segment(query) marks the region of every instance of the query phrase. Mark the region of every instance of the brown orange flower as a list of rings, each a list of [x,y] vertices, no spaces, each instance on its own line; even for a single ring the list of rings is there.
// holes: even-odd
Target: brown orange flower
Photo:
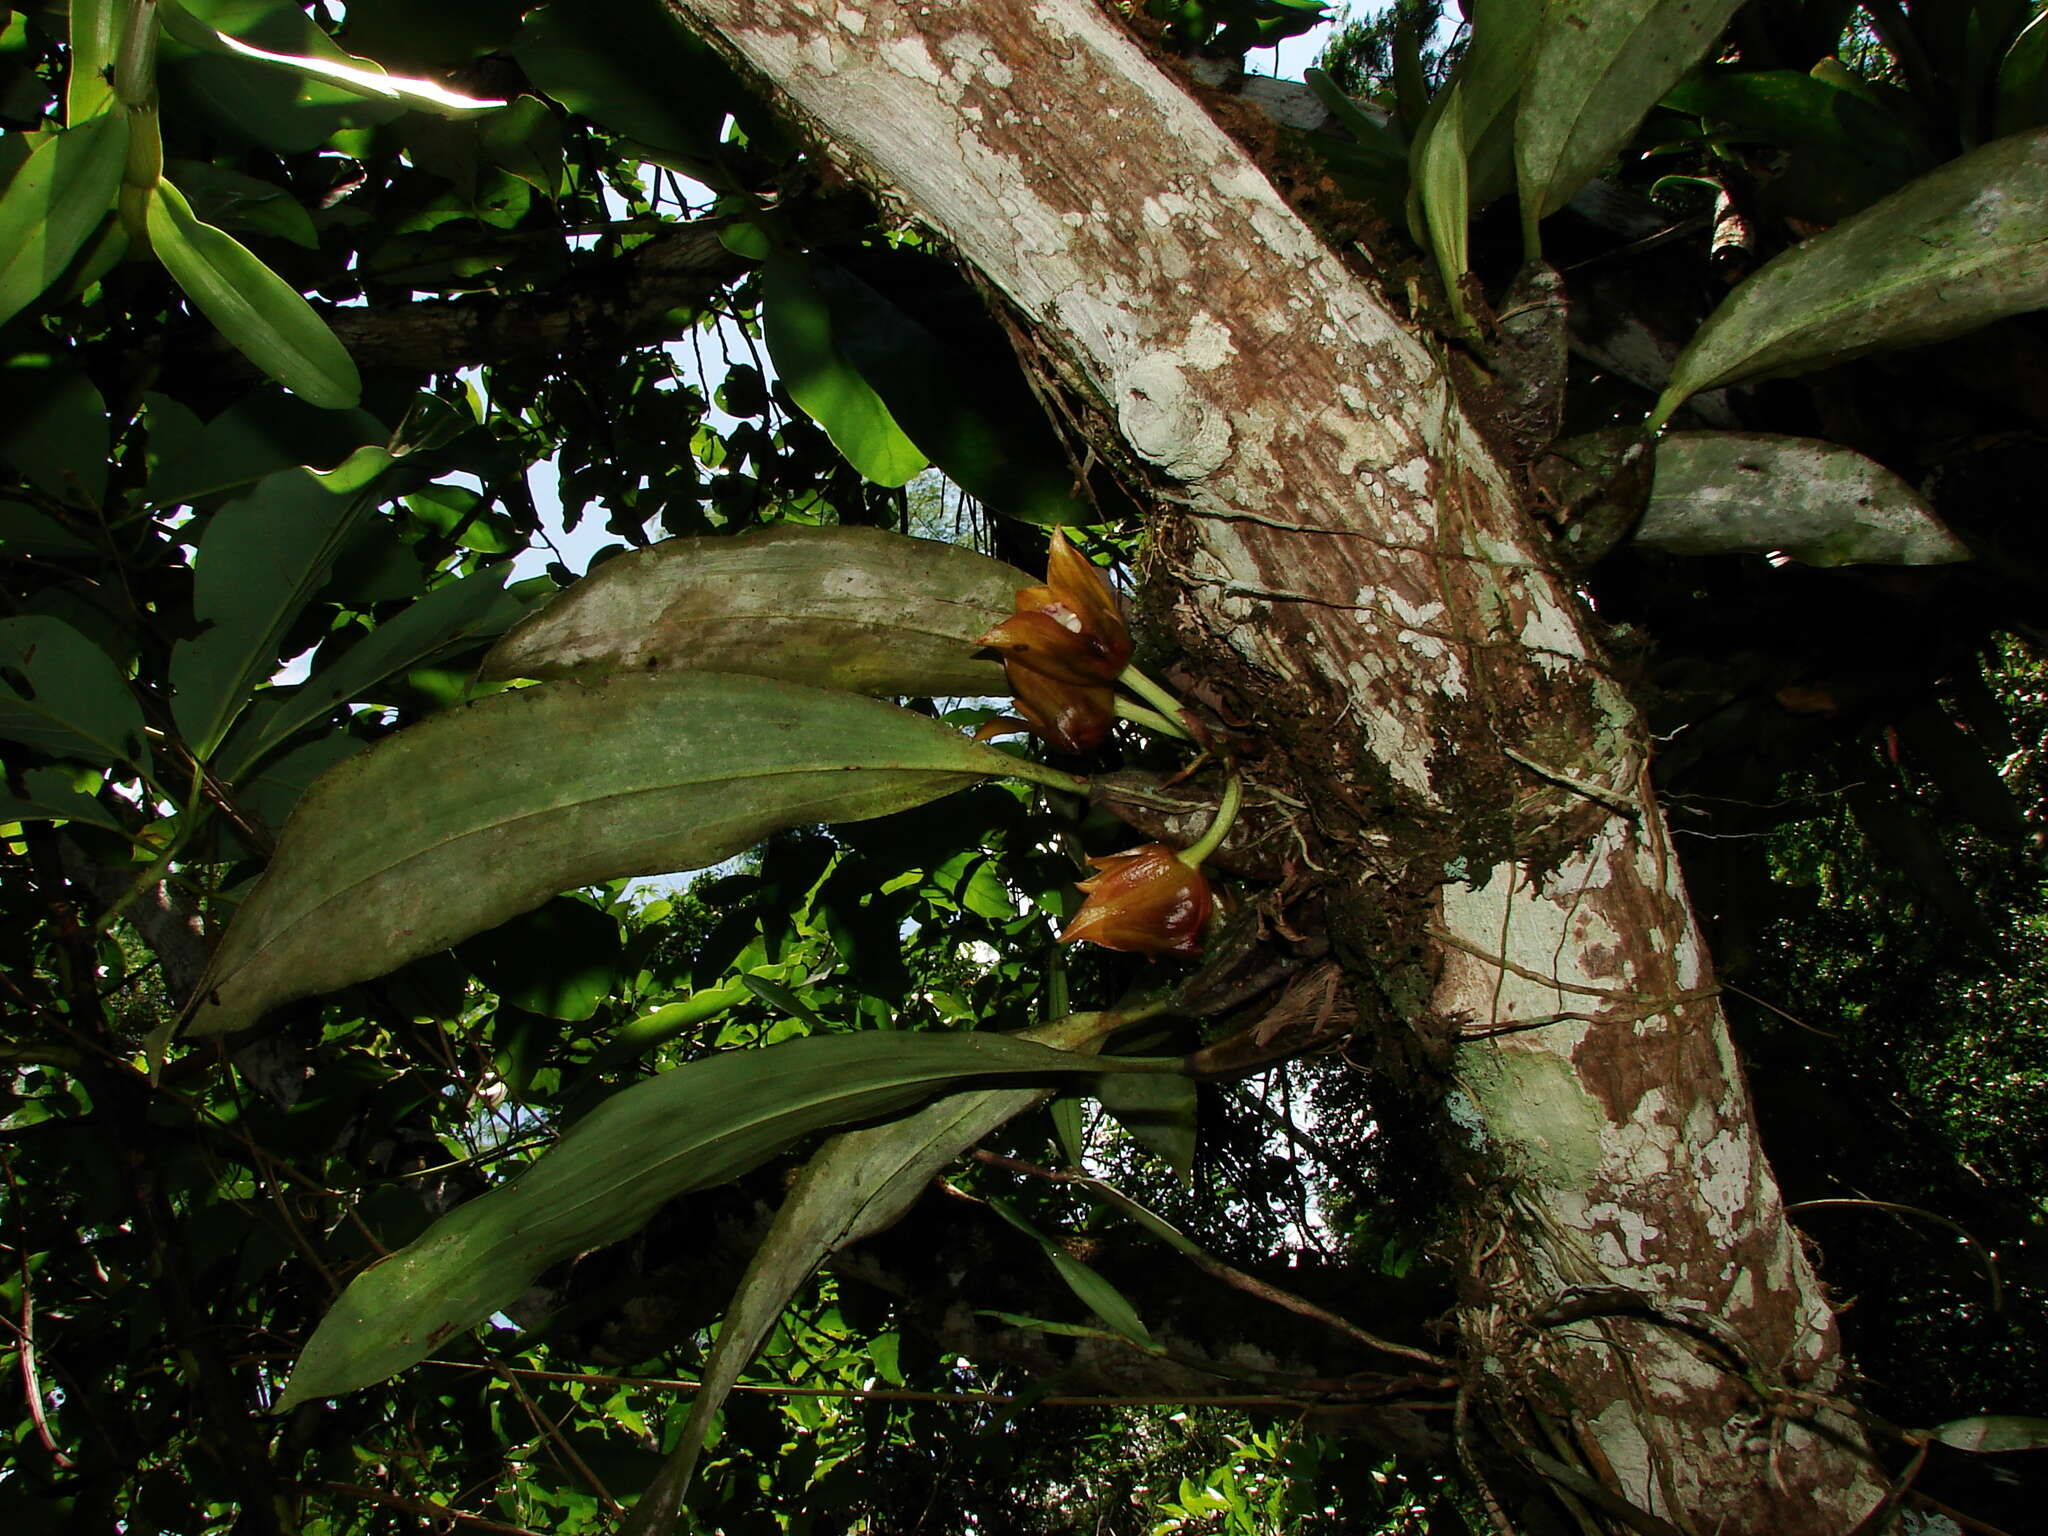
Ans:
[[[1083,752],[1101,744],[1114,718],[1114,682],[1131,658],[1132,644],[1113,595],[1098,569],[1056,529],[1051,540],[1046,584],[1018,589],[1014,599],[1015,615],[982,634],[976,642],[1003,654],[1008,679],[1022,716],[1035,732],[1064,751]]]
[[[1152,843],[1122,853],[1087,861],[1103,873],[1078,885],[1088,898],[1061,935],[1062,942],[1085,940],[1119,951],[1150,954],[1168,953],[1191,956],[1201,953],[1203,933],[1214,903],[1202,871],[1183,862],[1176,849],[1165,843]]]

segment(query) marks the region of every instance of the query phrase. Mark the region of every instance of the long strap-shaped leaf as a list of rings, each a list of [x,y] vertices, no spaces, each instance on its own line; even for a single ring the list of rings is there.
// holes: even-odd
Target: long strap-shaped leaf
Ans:
[[[1728,296],[1682,351],[1650,422],[1660,426],[1691,394],[1741,380],[1831,365],[1879,348],[1924,345],[1968,332],[2008,315],[2048,305],[2048,127],[1994,141],[1930,172],[1830,230],[1775,257]]]
[[[198,219],[183,196],[167,179],[157,182],[147,203],[147,229],[152,248],[184,293],[226,339],[268,375],[311,404],[332,410],[352,407],[360,400],[361,386],[356,366],[345,348],[303,297],[229,234]]]
[[[1631,538],[1635,546],[1684,555],[1781,552],[1809,565],[1949,563],[1969,559],[1969,552],[1915,488],[1881,465],[1840,444],[1789,436],[1719,432],[1672,432],[1658,442],[1651,499]]]
[[[914,1203],[934,1175],[1004,1124],[1046,1099],[1050,1088],[994,1088],[952,1093],[914,1114],[883,1125],[841,1133],[820,1147],[790,1190],[739,1285],[724,1318],[680,1438],[620,1534],[642,1536],[671,1524],[690,1485],[711,1421],[800,1286],[830,1253],[888,1228]],[[1085,1049],[1104,1032],[1104,1014],[1075,1014],[1014,1036],[1070,1052]]]
[[[792,825],[863,819],[914,806],[991,776],[1034,776],[1072,788],[1067,776],[979,745],[923,716],[848,694],[729,674],[660,674],[543,684],[432,717],[336,767],[312,787],[286,827],[270,869],[235,917],[189,1011],[190,1033],[218,1033],[243,1028],[280,1003],[374,977],[534,907],[558,891],[624,876],[702,868]]]
[[[811,1037],[768,1048],[727,1053],[671,1071],[616,1095],[575,1125],[558,1145],[510,1183],[455,1209],[403,1250],[358,1275],[318,1328],[290,1378],[280,1408],[373,1384],[422,1359],[439,1344],[515,1300],[551,1262],[629,1235],[671,1197],[737,1177],[810,1131],[906,1108],[944,1084],[986,1076],[1026,1076],[1105,1067],[1101,1061],[1001,1035],[890,1032]],[[1178,1061],[1124,1062],[1123,1070],[1175,1070]]]
[[[1034,584],[1034,578],[971,550],[873,528],[785,525],[729,537],[673,539],[608,561],[508,633],[486,656],[485,678],[544,678],[675,668],[746,673],[876,694],[1007,693],[1000,663],[974,659],[976,637],[1010,614],[1014,590]]]
[[[1524,240],[1531,260],[1539,253],[1534,229],[1539,220],[1556,211],[1626,143],[1657,101],[1702,58],[1743,0],[1551,0],[1522,91],[1516,133]]]

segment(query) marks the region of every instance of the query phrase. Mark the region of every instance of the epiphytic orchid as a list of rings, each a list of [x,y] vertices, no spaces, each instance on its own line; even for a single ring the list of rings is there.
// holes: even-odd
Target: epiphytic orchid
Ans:
[[[1043,738],[1069,753],[1091,750],[1103,741],[1115,716],[1114,683],[1129,661],[1133,645],[1110,589],[1097,568],[1056,529],[1051,539],[1046,584],[1018,589],[1014,598],[1015,614],[979,637],[978,643],[1002,653],[1010,686],[1026,723]]]

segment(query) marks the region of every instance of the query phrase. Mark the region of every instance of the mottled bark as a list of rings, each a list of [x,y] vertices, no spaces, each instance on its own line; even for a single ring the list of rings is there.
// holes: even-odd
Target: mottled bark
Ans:
[[[1571,1456],[1615,1497],[1682,1531],[1843,1532],[1876,1503],[1879,1490],[1852,1435],[1820,1404],[1842,1375],[1832,1316],[1784,1218],[1658,813],[1647,797],[1642,724],[1600,662],[1586,614],[1521,513],[1517,481],[1458,405],[1442,357],[1295,215],[1240,146],[1089,0],[669,0],[677,14],[764,78],[854,175],[945,236],[1114,427],[1112,447],[1150,476],[1159,503],[1152,572],[1193,673],[1254,721],[1268,773],[1285,774],[1313,811],[1305,849],[1328,873],[1332,942],[1449,1076],[1447,1157],[1472,1165],[1461,1338],[1476,1423]]]

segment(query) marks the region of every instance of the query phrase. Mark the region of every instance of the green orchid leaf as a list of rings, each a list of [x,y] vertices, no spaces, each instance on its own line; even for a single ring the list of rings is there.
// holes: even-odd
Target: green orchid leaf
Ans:
[[[46,134],[0,193],[0,323],[21,312],[59,278],[106,217],[119,189],[128,141],[127,114],[109,110],[58,132]]]
[[[1052,1089],[998,1088],[951,1093],[915,1113],[882,1125],[840,1133],[820,1147],[790,1190],[739,1285],[721,1326],[681,1437],[636,1511],[636,1520],[651,1519],[660,1508],[677,1506],[686,1491],[713,1418],[797,1291],[828,1255],[892,1226],[914,1204],[934,1176],[996,1130],[1050,1097]],[[1101,1031],[1101,1014],[1078,1014],[1006,1037],[1064,1051],[1088,1051]],[[1114,1074],[1117,1082],[1188,1081],[1165,1075]]]
[[[279,1410],[373,1384],[419,1361],[444,1342],[514,1301],[549,1263],[630,1235],[672,1197],[738,1177],[811,1131],[903,1110],[950,1084],[976,1078],[1060,1074],[1099,1062],[998,1034],[884,1033],[809,1037],[759,1049],[722,1053],[652,1078],[611,1097],[575,1124],[556,1146],[511,1182],[455,1209],[404,1249],[359,1274],[310,1339],[285,1389]],[[1169,1063],[1133,1063],[1133,1070],[1167,1070]]]
[[[140,707],[123,676],[108,655],[72,627],[53,617],[33,615],[0,620],[0,736],[56,757],[76,758],[100,764],[147,761],[143,746],[144,719]]]
[[[1921,565],[1968,560],[1969,550],[1942,524],[1924,498],[1898,475],[1848,448],[1820,440],[1763,434],[1683,432],[1668,434],[1658,442],[1651,499],[1631,539],[1637,546],[1673,554],[1782,553],[1809,565],[1883,564]]]
[[[1472,5],[1472,40],[1448,83],[1431,101],[1410,146],[1410,161],[1430,247],[1451,298],[1452,313],[1463,324],[1470,324],[1459,288],[1469,265],[1467,226],[1470,212],[1511,190],[1515,184],[1514,141],[1515,111],[1545,8],[1534,0],[1487,0]]]
[[[189,1011],[191,1032],[208,1035],[243,1028],[280,1003],[377,976],[532,908],[558,892],[619,877],[688,870],[716,863],[784,827],[885,815],[993,777],[1051,772],[982,746],[923,716],[856,696],[751,677],[677,672],[567,681],[507,692],[437,715],[351,758],[307,793],[286,829],[270,869],[236,915]]]
[[[1412,181],[1424,228],[1421,232],[1436,262],[1452,321],[1463,331],[1472,329],[1472,320],[1462,287],[1469,265],[1469,187],[1461,87],[1454,83],[1432,103],[1433,119],[1415,141],[1412,164]]]
[[[1537,254],[1536,223],[1559,209],[1625,145],[1655,104],[1703,58],[1743,0],[1553,0],[1544,14],[1520,96],[1516,125],[1518,173],[1526,246],[1532,259]]]
[[[1989,143],[1922,176],[1854,217],[1772,259],[1728,295],[1682,351],[1650,421],[1658,427],[1695,392],[1758,377],[1796,373],[1844,361],[1877,349],[1924,345],[1966,333],[2007,315],[2048,306],[2048,183],[2039,170],[2048,148],[2048,129],[2037,129]]]
[[[172,182],[160,181],[148,199],[147,228],[152,249],[193,304],[258,368],[309,403],[329,409],[350,409],[360,400],[361,382],[352,357],[303,297],[230,235],[198,219]]]
[[[2020,1415],[1992,1415],[1965,1418],[1947,1422],[1933,1431],[1934,1438],[1944,1445],[1967,1452],[1989,1454],[2048,1449],[2048,1417]]]
[[[671,540],[609,560],[505,635],[485,658],[481,673],[486,679],[551,678],[674,668],[745,673],[867,693],[972,696],[1008,692],[1000,663],[975,659],[977,637],[1011,613],[1013,593],[1034,578],[967,549],[871,528],[782,525],[730,537]]]
[[[927,467],[929,461],[899,426],[888,407],[846,355],[836,336],[831,306],[802,256],[778,249],[761,266],[762,325],[769,352],[783,386],[799,407],[819,425],[855,469],[878,485],[901,486]]]
[[[122,0],[68,0],[69,71],[66,82],[66,123],[77,126],[105,111],[114,100],[109,74],[118,48],[120,19],[125,8]]]

